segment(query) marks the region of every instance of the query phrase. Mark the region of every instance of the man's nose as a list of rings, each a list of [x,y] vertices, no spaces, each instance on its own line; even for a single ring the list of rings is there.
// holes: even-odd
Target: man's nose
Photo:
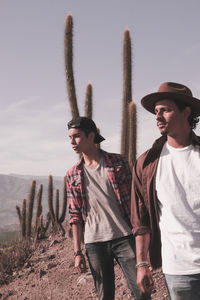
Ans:
[[[155,119],[156,118],[157,121],[159,119],[162,118],[162,113],[158,111],[156,113]]]

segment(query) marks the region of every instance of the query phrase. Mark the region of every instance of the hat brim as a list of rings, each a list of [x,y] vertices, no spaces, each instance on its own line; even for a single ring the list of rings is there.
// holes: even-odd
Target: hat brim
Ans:
[[[97,133],[96,133],[94,141],[96,145],[97,144],[98,144],[105,140],[105,138],[99,134]]]
[[[180,101],[191,107],[195,117],[196,117],[200,116],[200,100],[196,98],[176,93],[168,92],[155,92],[157,93],[153,93],[149,94],[142,98],[141,103],[144,108],[148,111],[154,114],[155,114],[155,103],[163,99],[172,99]]]

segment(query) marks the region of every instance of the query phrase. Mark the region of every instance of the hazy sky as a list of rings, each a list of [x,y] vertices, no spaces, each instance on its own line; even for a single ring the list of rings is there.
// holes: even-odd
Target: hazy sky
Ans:
[[[64,33],[65,19],[68,13],[72,14],[74,22],[74,69],[76,90],[80,115],[84,112],[85,91],[87,83],[91,82],[93,89],[93,117],[106,140],[102,144],[103,149],[114,152],[120,152],[121,110],[122,105],[123,77],[122,57],[123,49],[123,33],[126,28],[130,30],[132,42],[133,62],[133,100],[137,103],[138,117],[138,155],[150,147],[153,140],[160,135],[155,125],[154,116],[144,110],[140,104],[141,97],[151,92],[155,92],[163,81],[174,81],[188,85],[192,90],[194,96],[200,98],[200,20],[199,16],[200,8],[200,0],[170,0],[166,1],[156,0],[45,0],[0,0],[0,36],[1,40],[0,75],[0,173],[7,174],[14,173],[21,174],[44,175],[50,174],[64,176],[66,172],[77,160],[77,155],[73,153],[69,142],[66,124],[71,118],[66,87],[64,59]]]

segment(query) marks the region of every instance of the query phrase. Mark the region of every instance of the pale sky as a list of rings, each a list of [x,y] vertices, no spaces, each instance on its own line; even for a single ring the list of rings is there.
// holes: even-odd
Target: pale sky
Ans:
[[[86,85],[91,82],[93,89],[93,118],[106,140],[102,144],[102,148],[108,151],[115,152],[120,152],[122,94],[123,88],[123,64],[122,60],[123,46],[123,33],[125,29],[129,28],[132,41],[132,48],[133,100],[137,103],[138,117],[138,155],[150,147],[156,137],[160,136],[154,120],[154,116],[143,109],[140,104],[141,98],[146,94],[157,91],[161,83],[165,81],[173,81],[184,84],[190,87],[195,97],[200,98],[200,20],[199,16],[200,8],[200,0],[98,0],[0,0],[0,36],[1,40],[0,75],[0,174],[6,174],[15,173],[20,174],[64,176],[66,172],[78,159],[77,155],[73,153],[69,141],[66,123],[71,119],[66,86],[64,58],[64,31],[65,19],[68,13],[72,14],[74,22],[74,70],[76,90],[80,114],[83,115]],[[200,133],[199,129],[195,132]]]

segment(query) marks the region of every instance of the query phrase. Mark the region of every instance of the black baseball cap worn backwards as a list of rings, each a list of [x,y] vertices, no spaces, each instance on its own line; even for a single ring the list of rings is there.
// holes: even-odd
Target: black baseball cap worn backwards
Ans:
[[[72,128],[75,128],[83,130],[85,133],[89,134],[90,132],[94,132],[95,134],[95,138],[94,140],[95,144],[98,144],[102,142],[105,138],[101,136],[98,132],[96,125],[92,119],[85,117],[76,117],[78,118],[73,118],[72,120],[68,122],[67,127],[68,125],[68,130]]]

